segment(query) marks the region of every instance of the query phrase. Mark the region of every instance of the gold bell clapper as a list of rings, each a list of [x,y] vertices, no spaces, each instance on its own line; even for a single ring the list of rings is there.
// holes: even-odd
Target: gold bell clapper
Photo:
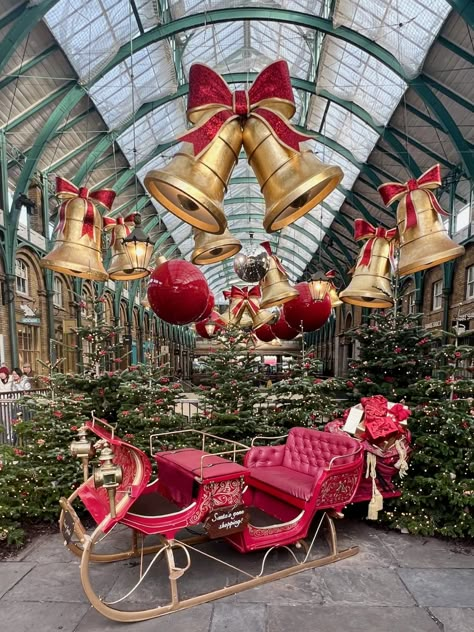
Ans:
[[[71,455],[75,458],[79,458],[81,461],[83,469],[83,478],[85,483],[89,477],[89,460],[95,456],[95,449],[92,441],[87,440],[87,428],[83,425],[78,430],[77,438],[72,441],[70,445],[70,449]]]
[[[116,194],[114,190],[106,189],[91,192],[85,187],[78,188],[72,182],[57,176],[56,183],[56,195],[62,202],[59,211],[58,223],[55,230],[53,249],[39,262],[42,267],[58,272],[91,280],[104,281],[108,279],[108,275],[102,263],[102,241],[103,219],[95,204],[99,204],[110,212]]]
[[[134,213],[126,217],[120,217],[116,218],[108,217],[104,217],[104,229],[111,232],[110,247],[112,255],[107,271],[110,279],[116,281],[130,281],[142,278],[148,275],[148,271],[144,270],[134,269],[131,267],[131,263],[129,255],[123,241],[125,237],[129,236],[134,225]]]
[[[123,474],[121,466],[113,464],[113,459],[114,455],[107,443],[101,450],[99,458],[100,466],[94,469],[93,475],[95,488],[105,487],[109,500],[110,514],[112,518],[116,518],[116,491],[123,478]]]
[[[325,274],[326,278],[330,281],[330,286],[329,293],[331,301],[331,307],[334,308],[343,304],[343,301],[339,297],[338,292],[333,279],[337,276],[335,270],[330,269]]]
[[[260,282],[260,289],[261,293],[260,308],[265,309],[283,304],[297,297],[299,294],[297,290],[289,284],[287,274],[278,258],[272,252],[271,247],[269,242],[262,242],[261,246],[265,249],[269,256],[269,266],[268,270],[263,278]]]
[[[394,241],[397,234],[397,228],[388,230],[380,227],[376,228],[366,221],[361,219],[355,219],[355,241],[368,240],[362,247],[358,257],[351,281],[345,290],[339,293],[339,297],[343,302],[370,308],[386,308],[393,306],[393,297],[391,283],[392,257]]]
[[[194,249],[191,256],[192,263],[196,265],[206,265],[222,261],[238,253],[242,247],[240,240],[233,236],[227,228],[222,235],[211,234],[195,228],[193,228],[194,244]]]
[[[385,205],[389,207],[394,201],[399,201],[397,209],[397,223],[399,235],[399,275],[403,276],[433,267],[458,257],[465,253],[465,249],[450,238],[441,217],[449,215],[441,207],[432,190],[442,185],[440,164],[436,164],[417,179],[412,179],[403,184],[392,182],[381,185],[378,190]]]

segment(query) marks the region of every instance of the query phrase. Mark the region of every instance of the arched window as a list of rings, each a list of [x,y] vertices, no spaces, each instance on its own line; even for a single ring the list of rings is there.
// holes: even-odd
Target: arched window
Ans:
[[[26,263],[21,259],[16,259],[15,265],[16,287],[16,291],[18,294],[27,295],[29,294],[29,282],[28,267]]]
[[[63,294],[62,281],[58,276],[54,276],[53,283],[53,292],[54,290],[53,299],[53,304],[55,307],[62,308],[63,306]]]

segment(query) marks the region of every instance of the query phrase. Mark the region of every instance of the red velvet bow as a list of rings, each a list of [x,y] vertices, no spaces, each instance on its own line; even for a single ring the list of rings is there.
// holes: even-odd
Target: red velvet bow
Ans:
[[[377,238],[383,238],[390,242],[397,236],[397,228],[387,229],[380,227],[376,228],[364,219],[356,219],[354,225],[354,237],[356,241],[364,239],[368,239],[367,243],[364,245],[361,258],[358,265],[369,265],[371,260],[373,245]]]
[[[94,225],[94,203],[96,202],[110,211],[117,192],[110,189],[105,189],[91,192],[85,187],[78,187],[68,180],[57,175],[56,182],[56,196],[60,199],[64,201],[59,210],[59,220],[56,232],[62,232],[66,219],[66,208],[68,201],[77,198],[83,199],[85,203],[85,212],[83,222],[82,236],[87,234],[92,240]]]
[[[385,205],[388,206],[393,202],[400,199],[406,195],[406,220],[405,229],[411,228],[417,225],[417,220],[416,209],[412,197],[412,191],[422,190],[428,196],[432,206],[441,215],[447,216],[448,214],[440,205],[438,201],[430,189],[437,189],[441,184],[441,174],[440,165],[438,164],[430,168],[417,179],[411,179],[403,184],[392,182],[386,183],[378,187],[379,192]]]
[[[235,300],[235,304],[233,307],[232,312],[236,315],[241,311],[243,302],[245,302],[253,315],[259,311],[259,300],[261,295],[259,286],[254,286],[249,291],[248,287],[239,288],[235,286],[231,286],[230,297],[231,301]]]
[[[286,61],[278,61],[271,64],[258,75],[249,90],[238,90],[232,93],[222,76],[204,64],[196,63],[191,66],[189,80],[188,119],[192,121],[201,119],[204,112],[212,114],[190,131],[180,135],[179,139],[193,144],[195,157],[204,151],[226,123],[237,118],[253,116],[262,120],[283,145],[299,153],[299,143],[312,138],[296,131],[289,123],[282,111],[290,118],[295,112],[294,99],[288,67]]]
[[[119,226],[124,226],[125,231],[125,236],[127,236],[131,233],[131,229],[134,225],[135,212],[125,217],[119,217],[115,218],[111,217],[103,217],[104,229],[112,231],[110,243],[110,248],[114,245],[116,241],[116,228]]]
[[[332,279],[336,277],[336,273],[335,270],[331,269],[326,272],[325,275],[328,279]]]

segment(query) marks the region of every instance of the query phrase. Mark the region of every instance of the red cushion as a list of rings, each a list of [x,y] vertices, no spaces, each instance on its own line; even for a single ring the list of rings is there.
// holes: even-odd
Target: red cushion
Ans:
[[[232,477],[244,475],[248,470],[243,466],[216,455],[212,455],[204,451],[190,448],[181,450],[160,452],[154,455],[158,464],[165,462],[192,474],[194,476],[201,477],[201,462],[202,464],[202,476],[203,480],[227,476]],[[206,458],[202,459],[203,455]]]
[[[359,446],[359,442],[351,437],[344,435],[327,433],[312,429],[295,427],[290,430],[286,444],[282,465],[292,470],[311,475],[315,475],[319,469],[328,467],[332,458],[336,456],[350,454],[346,457],[338,459],[334,465],[344,465],[354,461],[355,457],[351,455]]]
[[[306,474],[294,471],[282,466],[250,468],[250,483],[255,482],[261,482],[270,487],[275,488],[275,493],[278,497],[278,491],[280,490],[289,495],[308,502],[312,496],[313,491],[319,477],[323,472],[323,468],[311,475]]]

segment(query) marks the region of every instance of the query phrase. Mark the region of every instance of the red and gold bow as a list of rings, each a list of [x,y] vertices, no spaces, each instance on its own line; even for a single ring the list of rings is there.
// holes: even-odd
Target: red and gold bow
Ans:
[[[260,310],[259,301],[261,295],[259,286],[253,286],[250,290],[246,287],[240,288],[232,285],[230,292],[230,300],[235,302],[232,308],[232,312],[235,316],[241,311],[244,304],[249,310],[252,315],[254,315]]]
[[[179,139],[193,144],[195,156],[203,152],[217,135],[225,124],[234,119],[256,117],[262,120],[283,145],[299,153],[299,143],[313,138],[298,132],[287,121],[295,113],[295,106],[289,71],[286,61],[277,61],[265,68],[257,77],[249,90],[238,90],[232,93],[223,77],[204,64],[196,63],[191,66],[189,80],[189,92],[187,116],[190,121],[198,121],[204,113],[210,113],[209,117],[190,131],[181,135]]]
[[[278,257],[272,252],[271,246],[270,242],[266,241],[267,242],[261,242],[260,246],[261,245],[267,253],[274,261],[279,271],[287,277],[287,273]]]
[[[104,229],[112,231],[110,243],[110,247],[113,247],[116,241],[116,228],[119,226],[124,226],[125,230],[125,236],[130,235],[132,227],[134,226],[135,212],[125,217],[119,217],[115,218],[107,216],[103,218],[104,225]]]
[[[59,212],[59,221],[56,230],[58,232],[62,232],[66,219],[66,208],[69,201],[78,198],[83,199],[85,203],[85,211],[83,221],[82,237],[87,234],[92,240],[94,225],[94,204],[97,203],[110,211],[117,192],[110,189],[106,189],[94,191],[90,191],[85,187],[78,187],[68,180],[57,175],[56,182],[56,195],[62,202]]]
[[[333,269],[326,271],[325,276],[329,279],[333,279],[336,277],[336,273],[334,269]]]
[[[397,234],[397,228],[387,229],[380,227],[376,228],[364,219],[356,219],[354,223],[354,237],[356,241],[367,239],[368,241],[363,247],[361,258],[357,265],[370,265],[373,247],[376,239],[381,238],[385,239],[390,242],[396,238]]]
[[[441,174],[440,165],[438,164],[430,168],[417,179],[410,179],[406,183],[402,184],[395,182],[386,183],[378,187],[379,192],[385,205],[388,206],[406,195],[406,221],[405,228],[414,228],[417,224],[417,218],[416,209],[412,197],[412,192],[418,190],[422,191],[428,196],[432,206],[441,215],[447,216],[448,214],[441,206],[431,190],[438,188],[441,184]]]

